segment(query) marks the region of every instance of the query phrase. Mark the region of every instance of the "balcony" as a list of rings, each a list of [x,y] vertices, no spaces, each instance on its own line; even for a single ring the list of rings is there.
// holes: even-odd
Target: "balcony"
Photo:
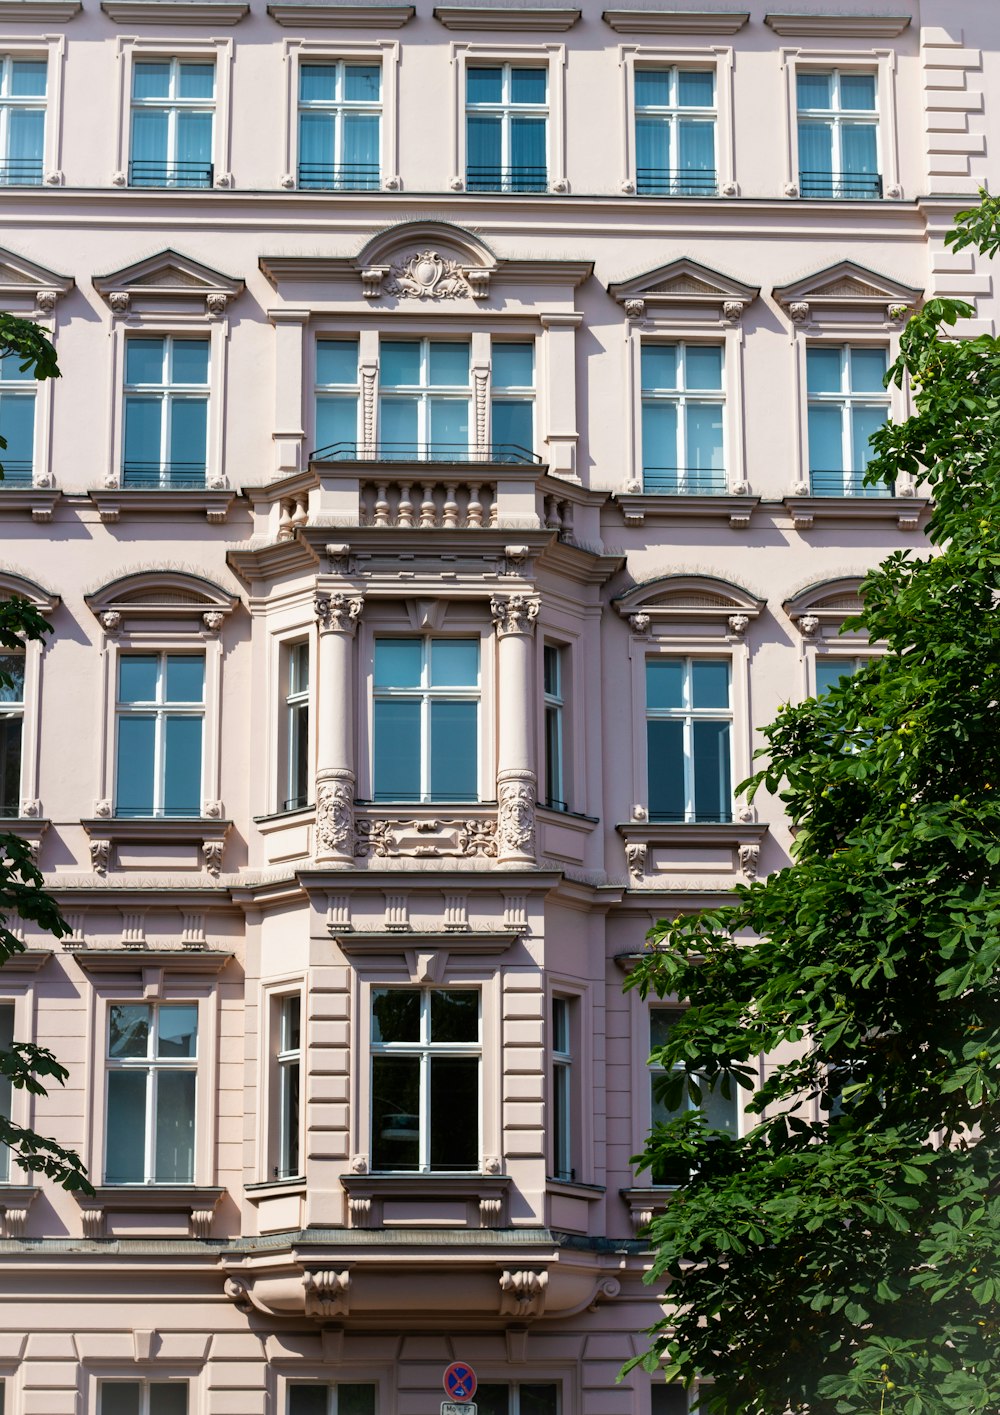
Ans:
[[[470,445],[466,443],[432,442],[381,442],[375,443],[340,442],[314,451],[310,454],[310,461],[323,462],[359,461],[389,463],[418,463],[429,462],[447,465],[475,463],[503,465],[541,466],[541,458],[523,447],[513,444]]]
[[[667,468],[646,466],[643,471],[643,492],[648,493],[681,496],[723,496],[729,491],[726,468]]]
[[[213,187],[214,165],[198,161],[185,161],[170,163],[157,160],[136,160],[129,163],[129,185],[133,187],[154,188],[189,188],[208,189]]]
[[[810,494],[819,497],[845,497],[890,498],[896,495],[895,486],[883,483],[865,484],[865,470],[849,471],[825,469],[813,469],[810,473]]]
[[[802,170],[799,175],[799,189],[801,198],[852,200],[857,199],[875,200],[883,197],[883,179],[879,174],[849,173]]]
[[[300,190],[367,191],[376,191],[380,189],[380,171],[376,164],[332,164],[301,162],[298,168],[298,186]]]
[[[206,470],[204,462],[139,462],[131,460],[123,463],[122,484],[125,489],[146,490],[204,490],[206,485]]]
[[[469,166],[466,171],[466,189],[470,192],[537,193],[545,193],[548,188],[547,168],[525,166],[505,168],[490,166]]]
[[[636,174],[636,189],[638,195],[660,197],[713,197],[718,195],[718,182],[716,169],[690,170],[638,167]]]
[[[9,157],[0,161],[0,186],[40,186],[43,182],[43,164],[41,158],[19,157]]]

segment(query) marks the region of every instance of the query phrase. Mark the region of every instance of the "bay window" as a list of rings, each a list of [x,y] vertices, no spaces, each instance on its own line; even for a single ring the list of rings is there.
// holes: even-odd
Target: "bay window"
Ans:
[[[15,1007],[13,1002],[1,1002],[0,1007],[0,1053],[10,1052],[14,1041]],[[9,1122],[12,1118],[12,1109],[13,1089],[10,1077],[0,1074],[0,1118]],[[10,1183],[10,1148],[5,1144],[0,1144],[0,1183],[5,1184]]]
[[[8,55],[0,58],[0,186],[39,186],[43,180],[46,101],[48,66],[45,58],[13,57]]]
[[[512,343],[494,342],[491,351],[492,396],[491,401],[492,435],[492,461],[531,462],[534,446],[534,345],[530,343]]]
[[[359,348],[358,339],[319,339],[316,348],[316,444],[323,461],[357,457],[358,451],[359,376],[358,367]]]
[[[191,1184],[194,1178],[198,1008],[194,1002],[165,1003],[121,1002],[109,1006],[106,1069],[107,1086],[105,1178],[106,1184]]]
[[[300,1158],[300,1106],[302,1059],[301,1026],[301,997],[297,994],[279,998],[278,1003],[278,1047],[276,1059],[278,1090],[278,1132],[277,1161],[274,1167],[274,1177],[281,1179],[299,1175],[301,1171]]]
[[[715,71],[669,67],[635,69],[635,115],[636,191],[641,196],[714,196],[717,192]]]
[[[824,70],[800,69],[796,77],[799,168],[799,189],[801,196],[818,198],[871,199],[882,197],[882,180],[879,170],[878,147],[878,121],[875,74],[838,69]]]
[[[722,1094],[721,1082],[711,1086],[700,1079],[701,1101],[697,1103],[686,1090],[676,1108],[668,1106],[659,1094],[661,1082],[667,1073],[653,1064],[650,1069],[650,1126],[654,1128],[692,1110],[700,1110],[708,1127],[735,1137],[739,1132],[737,1089],[734,1085],[728,1098]],[[678,1014],[664,1008],[653,1008],[649,1015],[650,1051],[665,1045]],[[656,1185],[677,1185],[686,1182],[689,1173],[685,1167],[672,1164],[661,1158],[651,1169],[652,1182]]]
[[[24,686],[25,682],[25,662],[23,654],[5,653],[0,655],[0,817],[9,818],[20,816],[22,756],[25,708]]]
[[[204,488],[206,474],[209,389],[209,339],[166,335],[157,337],[131,337],[126,340],[125,357],[123,482],[125,487],[169,489]]]
[[[382,340],[380,349],[379,449],[381,458],[410,460],[415,458],[446,461],[467,460],[470,448],[470,351],[468,342],[423,339],[407,341]]]
[[[381,69],[378,63],[337,62],[303,63],[299,69],[299,115],[298,184],[301,189],[378,190],[380,183]]]
[[[552,1174],[557,1180],[571,1181],[575,1178],[573,1121],[574,1117],[574,1067],[572,1026],[573,1018],[573,1000],[565,997],[553,997],[552,1003]]]
[[[205,656],[164,652],[156,654],[124,653],[118,660],[117,691],[116,815],[120,817],[196,817],[201,815],[203,738],[205,702]]]
[[[721,345],[685,343],[645,342],[641,349],[643,487],[648,492],[695,495],[722,493],[726,490],[723,429],[725,398],[723,388],[723,351]]]
[[[731,818],[731,742],[730,663],[725,660],[657,657],[646,661],[648,803],[651,820],[695,823],[728,822]]]
[[[31,486],[34,458],[36,393],[37,388],[32,369],[22,370],[19,366],[21,361],[17,355],[10,354],[0,360],[0,436],[6,445],[0,451],[0,465],[3,471],[2,486]]]
[[[548,184],[548,67],[522,65],[506,62],[490,65],[470,65],[466,71],[466,189],[471,192],[489,191],[521,193],[546,192]]]
[[[564,778],[564,703],[563,688],[565,648],[547,643],[543,649],[543,668],[545,743],[545,805],[553,809],[568,810]]]
[[[135,61],[132,72],[131,129],[129,184],[135,187],[181,187],[208,188],[213,185],[213,134],[215,91],[215,66],[214,62],[161,58]]]
[[[375,641],[373,725],[374,729],[373,795],[376,801],[416,802],[427,801],[471,802],[479,800],[479,640],[472,639],[423,638],[419,639],[380,638]]]
[[[813,345],[806,350],[807,370],[808,430],[810,482],[813,495],[884,496],[891,493],[885,485],[864,486],[864,472],[873,455],[868,442],[871,435],[886,421],[889,411],[889,395],[883,384],[887,366],[887,350],[881,346]]]
[[[311,777],[309,747],[309,643],[301,642],[288,646],[286,659],[285,730],[286,757],[284,810],[296,810],[308,804]]]

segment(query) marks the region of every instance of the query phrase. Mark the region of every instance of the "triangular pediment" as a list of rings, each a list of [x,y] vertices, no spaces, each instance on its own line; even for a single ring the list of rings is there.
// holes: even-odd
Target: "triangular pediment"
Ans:
[[[226,275],[175,251],[166,250],[108,275],[92,277],[94,288],[116,308],[127,304],[130,296],[165,300],[200,296],[208,302],[209,308],[216,312],[243,290],[244,282]]]
[[[651,307],[689,305],[720,308],[728,302],[750,303],[759,293],[759,287],[753,286],[687,258],[681,258],[638,276],[608,285],[609,293],[621,303],[639,300]]]
[[[38,292],[48,292],[52,295],[51,303],[73,288],[75,283],[73,278],[58,274],[10,250],[0,248],[0,300],[10,300],[23,301],[27,296],[33,303]],[[38,301],[44,305],[46,301]]]
[[[787,305],[793,302],[804,302],[818,306],[855,305],[892,305],[913,306],[921,297],[922,291],[851,261],[847,260],[773,290],[774,297],[779,303]]]

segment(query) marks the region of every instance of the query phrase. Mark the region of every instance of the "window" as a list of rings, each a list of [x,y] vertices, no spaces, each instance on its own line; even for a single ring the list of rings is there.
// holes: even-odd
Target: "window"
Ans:
[[[125,414],[123,479],[125,487],[171,489],[205,486],[209,387],[209,339],[163,336],[128,338],[125,346]]]
[[[470,447],[470,353],[468,343],[424,339],[419,341],[381,341],[380,351],[379,455],[384,458],[423,459],[451,461],[468,459]]]
[[[196,817],[201,815],[205,661],[202,655],[165,653],[155,654],[125,654],[118,660],[116,815],[120,817]]]
[[[817,658],[815,665],[816,696],[820,696],[830,691],[867,665],[870,659],[865,657],[842,657],[838,656]]]
[[[288,1385],[288,1415],[377,1415],[376,1385],[368,1383],[348,1383],[330,1384],[295,1382]]]
[[[551,808],[566,811],[568,807],[565,797],[564,772],[564,717],[563,672],[564,648],[546,643],[543,649],[545,745],[545,804]]]
[[[188,1415],[188,1382],[183,1380],[161,1381],[102,1380],[99,1384],[99,1415]]]
[[[284,810],[296,810],[308,804],[311,780],[309,748],[309,648],[308,641],[289,645],[286,660],[287,686],[285,705],[286,764]]]
[[[25,661],[22,654],[0,653],[0,817],[8,818],[20,816],[22,746],[25,709],[24,693]]]
[[[5,56],[0,59],[0,186],[40,186],[43,179],[45,108],[47,82],[47,61],[43,58],[16,58]]]
[[[571,1021],[572,1017],[572,999],[556,996],[552,1001],[552,1047],[553,1093],[552,1134],[553,1178],[565,1181],[574,1180],[572,1119],[573,1111],[573,1065]]]
[[[654,1383],[651,1388],[651,1401],[650,1405],[651,1415],[690,1415],[695,1415],[695,1407],[689,1404],[689,1395],[683,1387],[676,1385],[667,1385],[662,1380],[658,1383]]]
[[[215,66],[213,62],[167,59],[137,60],[133,65],[129,185],[141,187],[185,187],[208,188],[213,185],[213,133],[215,86]]]
[[[196,1003],[152,1003],[115,1003],[109,1007],[107,1066],[107,1103],[105,1184],[193,1183],[194,1175],[197,1008]],[[114,1410],[139,1409],[122,1405]]]
[[[800,69],[797,75],[799,190],[803,197],[830,198],[878,198],[882,196],[882,179],[879,173],[878,150],[878,118],[876,106],[876,79],[875,74],[834,69],[827,71]]]
[[[277,1067],[278,1083],[278,1157],[274,1172],[276,1178],[285,1178],[300,1175],[300,1096],[302,1053],[301,1048],[301,999],[299,995],[282,997],[279,1002]]]
[[[532,461],[534,443],[534,345],[530,343],[493,343],[491,353],[492,391],[491,409],[492,421],[492,461],[523,463]]]
[[[645,491],[695,495],[725,493],[723,417],[723,353],[722,346],[678,343],[644,343],[641,352],[643,483]]]
[[[380,182],[381,65],[332,62],[300,65],[299,73],[299,147],[298,186],[303,189],[378,190]]]
[[[372,990],[372,1163],[375,1171],[477,1171],[480,1166],[480,998],[477,990],[413,989],[389,988]]]
[[[806,350],[810,484],[814,495],[858,496],[884,496],[892,493],[885,484],[868,487],[863,484],[864,472],[873,455],[869,446],[870,435],[885,422],[889,411],[889,395],[883,384],[888,357],[884,347],[815,345]]]
[[[358,410],[359,406],[358,363],[359,344],[357,340],[338,340],[320,339],[317,344],[316,397],[316,443],[323,461],[357,457],[358,451]]]
[[[715,71],[669,68],[635,68],[636,188],[638,195],[659,196],[713,196],[717,194]]]
[[[466,71],[467,174],[465,183],[468,191],[546,192],[548,183],[547,152],[547,94],[548,72],[546,67],[521,67],[510,62],[488,66],[469,66]]]
[[[31,370],[21,371],[18,356],[8,355],[0,360],[0,434],[6,445],[0,452],[0,464],[3,470],[3,486],[31,486],[34,452],[36,385]]]
[[[478,801],[479,711],[479,642],[471,639],[403,639],[377,638],[374,659],[374,800],[379,801]]]
[[[727,822],[731,819],[731,743],[730,668],[727,660],[664,658],[648,659],[646,666],[649,815],[656,821]]]
[[[677,1108],[668,1107],[657,1095],[657,1079],[667,1073],[653,1065],[650,1069],[651,1083],[651,1103],[650,1122],[652,1127],[665,1123],[689,1111],[700,1109],[708,1126],[733,1136],[739,1134],[738,1105],[735,1084],[729,1099],[722,1094],[721,1085],[712,1088],[705,1082],[701,1083],[702,1098],[699,1106],[686,1092]],[[650,1050],[663,1046],[666,1042],[677,1014],[664,1009],[653,1009],[650,1013]],[[661,1160],[651,1169],[651,1178],[654,1185],[675,1185],[684,1183],[688,1177],[686,1169],[673,1167],[666,1160]],[[667,1404],[666,1410],[673,1409]]]
[[[2,1002],[0,1006],[0,1052],[9,1052],[14,1039],[14,1020],[15,1008],[13,1002]],[[8,1076],[0,1075],[0,1118],[9,1122],[12,1118],[12,1083]],[[0,1144],[0,1183],[6,1184],[10,1182],[10,1148],[5,1144]],[[2,1404],[0,1404],[0,1415],[2,1415]]]
[[[555,1383],[508,1385],[504,1384],[480,1384],[476,1389],[475,1401],[480,1415],[559,1415],[559,1386]]]

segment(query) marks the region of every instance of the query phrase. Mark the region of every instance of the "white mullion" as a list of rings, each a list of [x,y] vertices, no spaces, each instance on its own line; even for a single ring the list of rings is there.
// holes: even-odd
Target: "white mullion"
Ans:
[[[334,99],[330,109],[334,120],[333,151],[334,181],[337,181],[337,173],[343,164],[343,123],[344,119],[345,67],[343,61],[337,61],[335,65],[334,86]]]
[[[846,344],[841,347],[841,393],[839,401],[841,408],[842,454],[843,472],[845,476],[855,469],[851,465],[853,457],[852,440],[852,427],[850,389],[850,348]]]
[[[155,1156],[156,1112],[158,1087],[155,1077],[155,1067],[153,1063],[157,1050],[159,1026],[159,1008],[150,1003],[151,1023],[148,1036],[147,1067],[146,1145],[144,1183],[155,1182]]]
[[[430,719],[431,715],[430,678],[430,640],[425,637],[422,641],[421,684],[420,692],[421,708],[421,734],[420,751],[421,755],[420,786],[420,797],[422,802],[429,801],[431,796],[431,779],[430,748],[431,738]]]
[[[164,335],[163,340],[163,354],[161,362],[161,385],[159,390],[160,418],[159,476],[161,480],[168,473],[170,451],[169,442],[170,408],[170,398],[169,393],[172,371],[173,348],[171,336]]]
[[[153,809],[154,815],[162,813],[164,807],[165,791],[165,713],[164,708],[166,667],[165,654],[160,652],[157,656],[157,669],[156,698],[154,717]]]
[[[430,990],[422,989],[420,993],[421,1004],[420,1013],[420,1094],[419,1098],[420,1114],[420,1150],[418,1161],[421,1172],[428,1172],[431,1167],[431,1133],[430,1054],[431,1032],[430,1016],[431,1012]]]

